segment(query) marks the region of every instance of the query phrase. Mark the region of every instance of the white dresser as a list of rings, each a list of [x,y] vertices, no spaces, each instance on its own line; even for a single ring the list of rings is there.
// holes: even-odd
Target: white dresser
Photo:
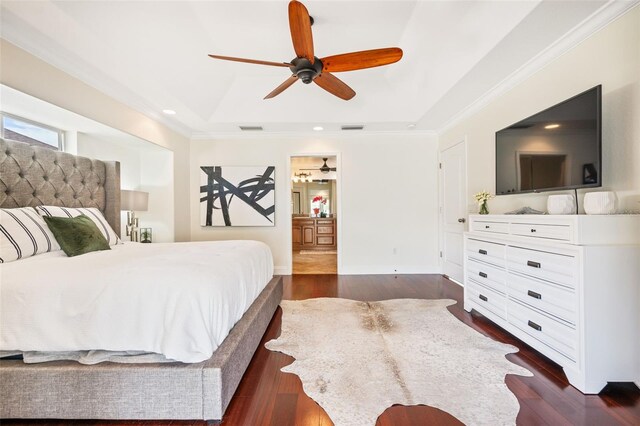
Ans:
[[[465,235],[465,287],[464,308],[468,311],[474,309],[562,366],[571,384],[584,393],[599,393],[608,381],[636,382],[640,376],[640,215],[470,215],[469,231]]]

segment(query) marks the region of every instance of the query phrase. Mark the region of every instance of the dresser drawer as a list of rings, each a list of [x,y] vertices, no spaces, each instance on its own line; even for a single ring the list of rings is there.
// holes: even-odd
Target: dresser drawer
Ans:
[[[467,264],[467,277],[502,294],[506,293],[505,277],[506,273],[504,269],[493,266],[470,259]]]
[[[310,225],[312,226],[315,224],[313,220],[314,219],[303,220],[305,219],[294,219],[292,222],[293,226],[306,226]]]
[[[571,225],[548,225],[538,224],[516,223],[511,223],[511,233],[515,235],[556,240],[570,241],[571,237]]]
[[[484,309],[486,309],[500,318],[505,319],[506,317],[506,297],[472,280],[468,280],[465,289],[467,293],[466,297],[471,300],[477,305]]]
[[[575,326],[576,322],[577,296],[574,291],[564,287],[522,276],[515,274],[509,274],[507,292],[510,298],[518,300],[526,304],[567,322]]]
[[[504,222],[499,222],[478,220],[474,220],[471,224],[471,230],[474,231],[491,232],[489,233],[509,234],[509,224]]]
[[[328,225],[333,226],[335,222],[334,220],[330,219],[317,219],[317,224],[320,225]]]
[[[317,238],[316,245],[319,246],[331,246],[335,245],[335,241],[334,236],[318,236]]]
[[[500,267],[504,267],[505,263],[505,246],[501,244],[487,242],[485,241],[468,238],[466,247],[467,255],[469,258],[491,263]]]
[[[516,271],[532,277],[557,283],[574,289],[577,276],[576,259],[574,256],[565,255],[517,247],[509,246],[506,250],[506,258],[507,268],[512,271]]]
[[[334,227],[332,226],[328,226],[324,225],[326,226],[317,226],[316,231],[317,234],[333,234],[334,232]]]
[[[578,337],[575,329],[559,321],[546,316],[513,300],[509,300],[507,305],[508,313],[508,322],[547,346],[566,357],[572,361],[577,362]]]

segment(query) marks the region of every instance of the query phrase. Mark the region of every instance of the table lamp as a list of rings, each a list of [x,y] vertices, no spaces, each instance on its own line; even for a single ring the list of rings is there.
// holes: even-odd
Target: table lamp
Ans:
[[[131,241],[137,242],[139,241],[138,226],[139,224],[138,219],[135,215],[135,211],[147,211],[148,207],[148,193],[146,192],[129,190],[121,190],[121,211],[127,211],[127,216],[126,235],[130,237]]]

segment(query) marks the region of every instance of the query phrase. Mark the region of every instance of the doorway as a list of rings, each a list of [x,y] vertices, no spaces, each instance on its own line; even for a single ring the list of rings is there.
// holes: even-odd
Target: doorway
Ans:
[[[291,180],[291,211],[292,235],[291,239],[292,261],[292,274],[338,274],[338,228],[339,224],[338,209],[338,172],[336,155],[314,155],[312,156],[292,156],[290,160]]]
[[[466,144],[466,140],[440,152],[440,192],[441,196],[440,217],[442,233],[441,244],[441,253],[443,273],[459,284],[463,284],[463,236],[467,215]]]

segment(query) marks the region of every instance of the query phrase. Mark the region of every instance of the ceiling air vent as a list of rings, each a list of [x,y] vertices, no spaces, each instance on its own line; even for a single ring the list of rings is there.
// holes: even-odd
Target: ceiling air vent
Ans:
[[[260,126],[239,126],[239,128],[243,131],[262,131],[264,127]]]
[[[365,126],[361,125],[344,125],[340,127],[343,130],[363,130]]]

